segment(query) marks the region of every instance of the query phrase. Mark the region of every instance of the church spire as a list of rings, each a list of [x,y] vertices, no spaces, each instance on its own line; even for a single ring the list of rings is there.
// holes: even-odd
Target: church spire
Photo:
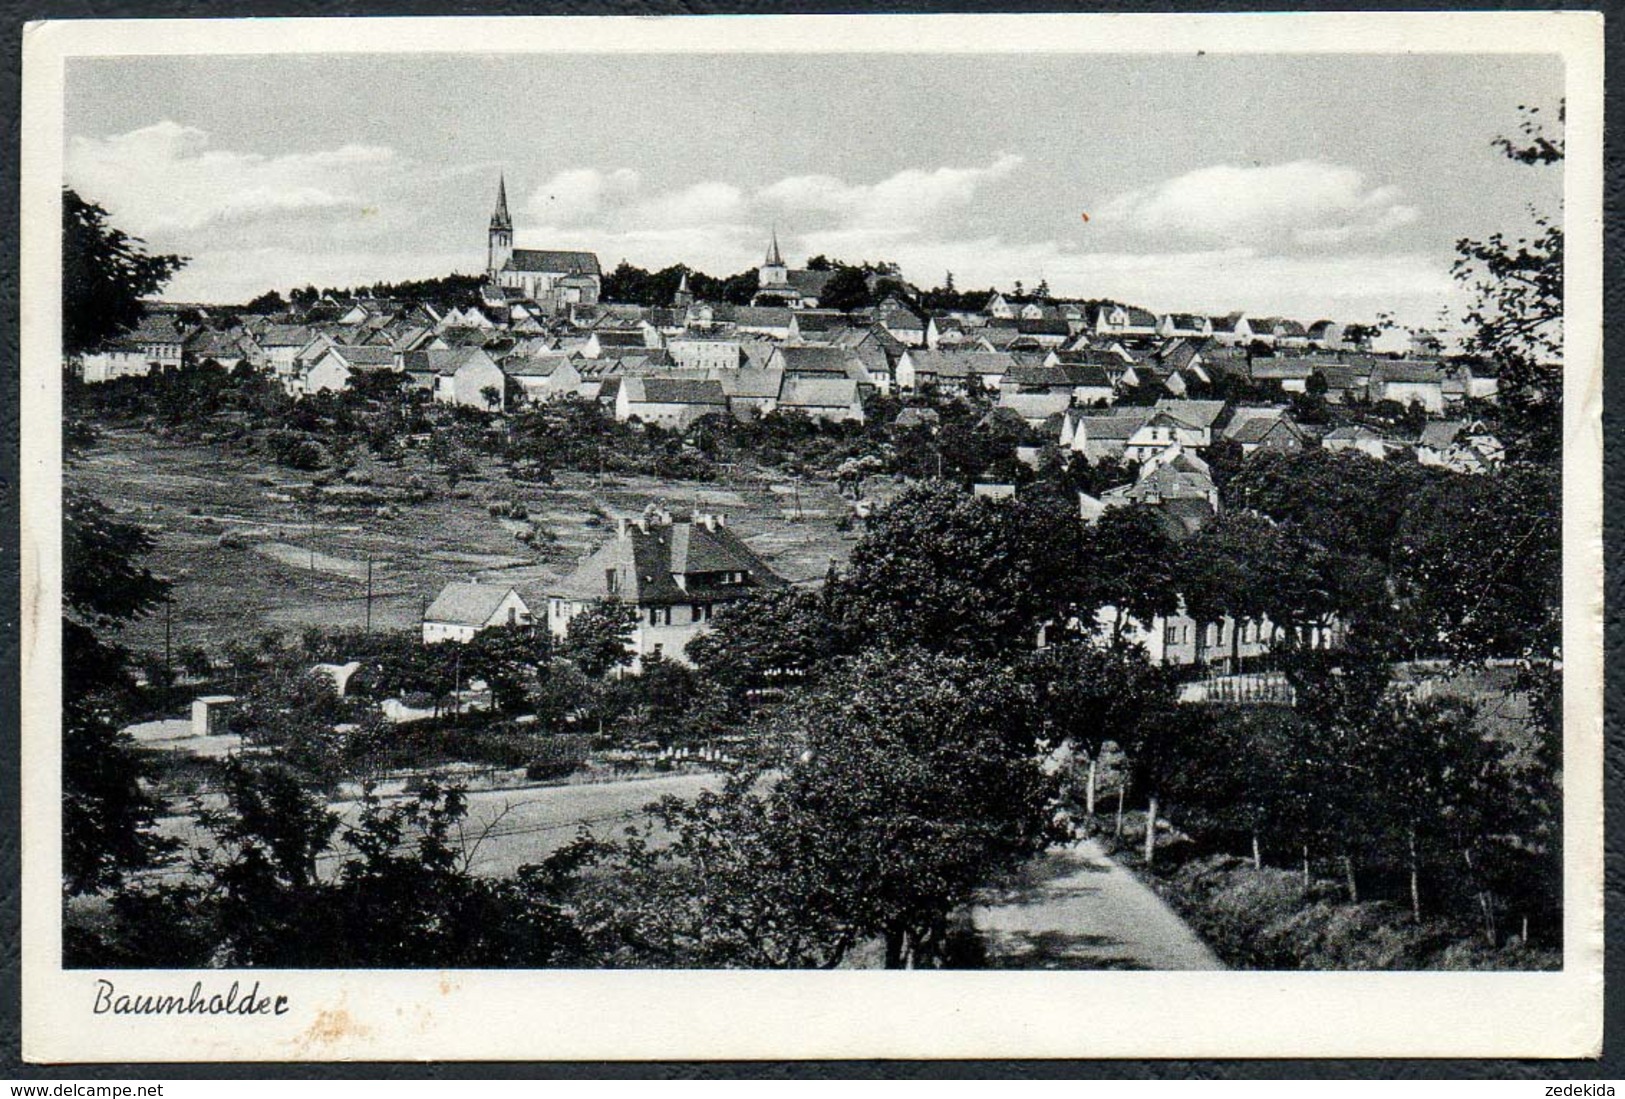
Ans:
[[[508,208],[505,186],[505,178],[504,174],[499,174],[499,191],[495,210],[491,218],[490,229],[497,230],[512,231],[512,224]]]
[[[766,256],[766,265],[780,267],[784,266],[776,233],[776,224],[772,231],[770,246]]]

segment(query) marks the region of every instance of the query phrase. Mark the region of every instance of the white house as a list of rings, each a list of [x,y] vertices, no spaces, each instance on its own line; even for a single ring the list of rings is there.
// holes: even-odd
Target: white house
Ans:
[[[443,352],[423,352],[434,372],[432,395],[435,401],[485,410],[500,410],[506,407],[506,375],[486,351],[478,347],[463,347]],[[493,389],[496,395],[495,404],[488,398]]]
[[[570,621],[598,601],[617,600],[636,609],[637,622],[629,646],[634,657],[632,671],[640,671],[643,659],[655,655],[687,663],[686,645],[707,629],[716,610],[761,590],[783,587],[786,583],[727,526],[725,514],[695,513],[690,520],[673,520],[669,513],[655,511],[635,520],[619,519],[614,537],[582,562],[576,571],[548,592],[548,627],[555,636],[564,637]]]
[[[727,412],[728,406],[727,397],[720,383],[714,380],[684,379],[657,376],[641,377],[622,377],[615,399],[615,418],[623,422],[633,419],[667,428],[684,429],[706,414]]]
[[[425,645],[447,641],[466,643],[482,630],[494,626],[531,624],[532,616],[529,607],[514,588],[474,583],[454,582],[446,585],[424,613],[422,623],[422,638]]]

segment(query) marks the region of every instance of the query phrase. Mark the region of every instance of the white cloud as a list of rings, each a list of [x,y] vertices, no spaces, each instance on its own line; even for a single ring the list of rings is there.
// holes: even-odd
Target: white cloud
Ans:
[[[757,195],[761,201],[790,217],[799,214],[820,214],[832,216],[840,227],[885,230],[898,233],[930,231],[939,220],[970,205],[984,185],[1007,177],[1023,163],[1023,157],[1006,154],[984,167],[941,167],[930,170],[909,168],[873,184],[851,184],[830,175],[791,176],[762,189]]]
[[[1379,311],[1392,310],[1405,323],[1428,322],[1442,305],[1460,309],[1460,290],[1450,277],[1448,259],[1412,252],[1378,252],[1323,256],[1282,256],[1244,247],[1149,253],[1077,251],[1058,241],[1020,242],[985,236],[977,239],[901,242],[887,251],[917,283],[936,285],[947,271],[954,272],[956,284],[965,290],[993,285],[1007,290],[1019,279],[1030,288],[1043,278],[1057,295],[1084,298],[1109,298],[1141,305],[1158,312],[1189,310],[1217,315],[1237,309],[1292,317],[1308,322],[1324,317],[1343,320],[1371,320]]]
[[[1368,187],[1363,174],[1354,168],[1315,160],[1252,167],[1229,165],[1210,166],[1115,197],[1099,213],[1099,220],[1154,234],[1168,234],[1203,243],[1241,245],[1292,240],[1303,245],[1332,245],[1379,236],[1417,219],[1418,208],[1403,203],[1400,191],[1392,186]]]
[[[731,223],[742,216],[746,207],[743,193],[734,185],[708,180],[673,191],[650,193],[638,173],[624,167],[607,173],[587,167],[561,171],[534,190],[525,203],[525,212],[545,229],[595,228],[611,234],[637,229],[669,229]]]
[[[726,181],[706,180],[667,190],[653,189],[634,170],[578,168],[561,171],[536,188],[523,203],[528,223],[516,226],[519,242],[547,240],[554,247],[582,247],[599,251],[610,264],[623,254],[646,267],[681,262],[721,272],[740,268],[742,257],[757,255],[774,223],[787,250],[849,257],[886,255],[901,241],[941,238],[945,218],[971,205],[983,187],[1010,174],[1023,162],[1020,157],[1005,155],[984,166],[903,170],[872,184],[853,184],[832,176],[814,175],[787,177],[749,193]]]
[[[67,148],[66,172],[69,182],[88,198],[110,208],[121,226],[139,235],[197,229],[216,221],[235,221],[282,213],[365,206],[377,189],[377,174],[400,167],[400,159],[389,148],[352,144],[335,149],[270,156],[211,148],[209,133],[168,120],[108,138],[72,137]]]

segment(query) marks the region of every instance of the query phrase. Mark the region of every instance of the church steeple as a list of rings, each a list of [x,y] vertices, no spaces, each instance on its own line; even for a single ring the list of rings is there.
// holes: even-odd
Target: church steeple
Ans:
[[[512,224],[508,208],[505,186],[505,176],[499,173],[499,191],[496,206],[490,222],[490,230],[497,230],[512,231]]]
[[[500,274],[511,258],[513,250],[513,230],[507,202],[504,175],[499,174],[499,190],[495,209],[491,218],[488,233],[487,273],[489,282],[494,285],[500,283]]]
[[[689,284],[688,273],[686,267],[682,272],[679,284],[673,298],[672,307],[676,309],[688,309],[693,303],[693,294]]]
[[[776,233],[776,226],[773,226],[770,245],[765,260],[765,266],[780,267],[784,266]]]

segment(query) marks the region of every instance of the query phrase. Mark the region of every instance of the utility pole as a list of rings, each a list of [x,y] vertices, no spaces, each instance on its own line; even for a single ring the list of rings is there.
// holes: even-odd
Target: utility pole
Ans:
[[[365,633],[370,635],[372,623],[373,577],[373,557],[369,554],[367,561],[366,590]]]
[[[164,599],[165,612],[164,623],[164,654],[166,678],[173,681],[171,638],[171,626],[173,599],[167,592]]]

